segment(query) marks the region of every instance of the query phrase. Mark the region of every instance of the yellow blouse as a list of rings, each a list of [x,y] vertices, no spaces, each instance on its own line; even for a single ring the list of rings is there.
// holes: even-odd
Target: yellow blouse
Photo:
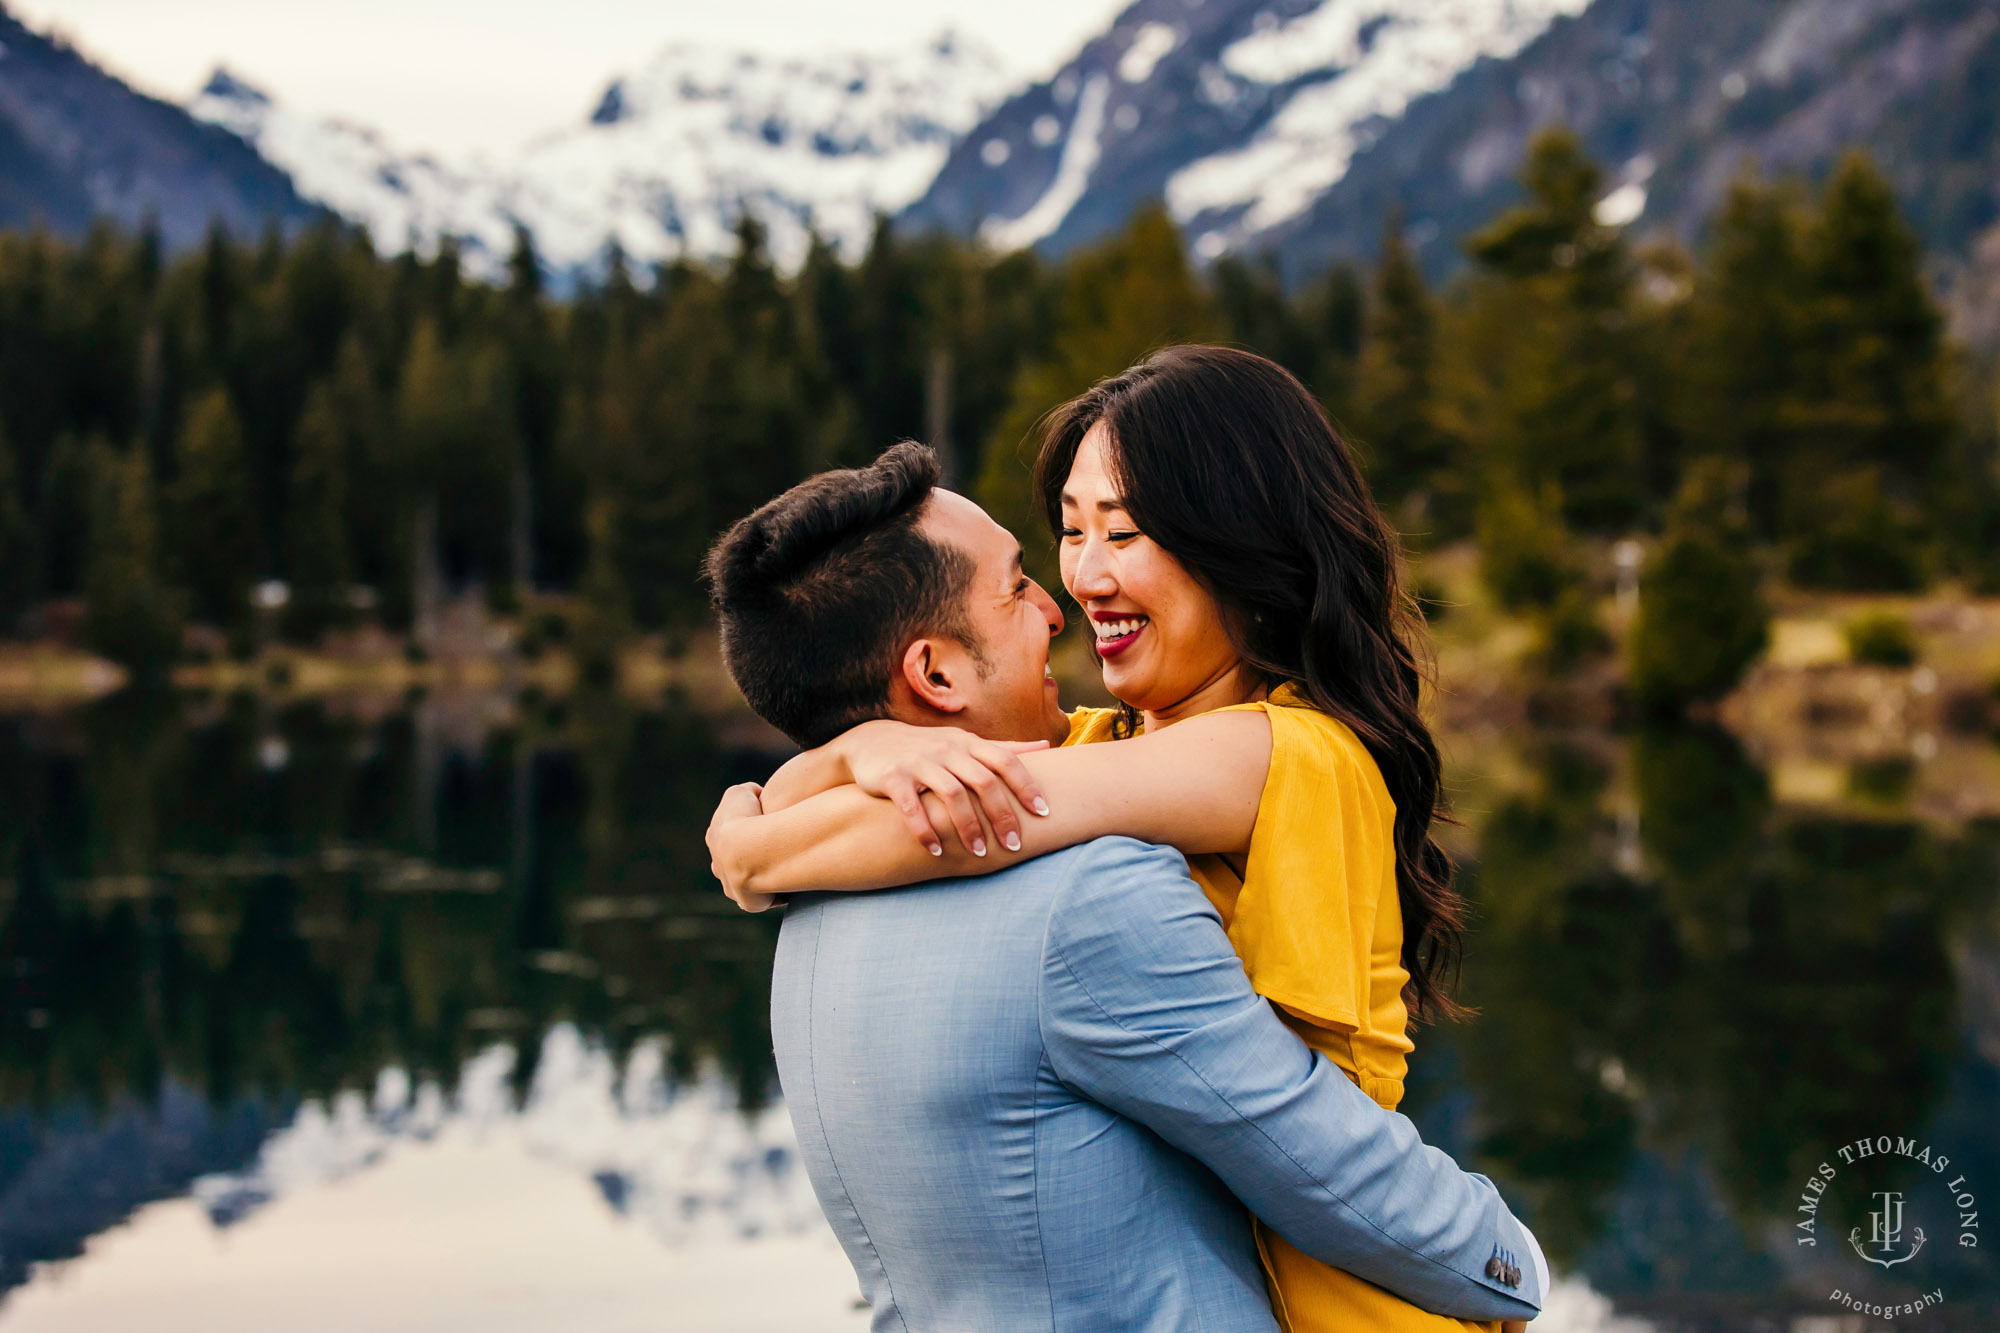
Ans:
[[[1264,702],[1232,706],[1267,713],[1272,732],[1271,760],[1247,857],[1189,856],[1190,869],[1215,907],[1256,991],[1271,1001],[1306,1044],[1333,1061],[1378,1104],[1393,1111],[1402,1098],[1407,1056],[1413,1049],[1402,992],[1410,977],[1401,964],[1402,922],[1395,874],[1394,803],[1372,757],[1347,725],[1314,708],[1295,687],[1283,685]],[[1258,1222],[1255,1229],[1278,1322],[1289,1333],[1486,1333],[1499,1325],[1434,1316],[1363,1280],[1313,1260]],[[1111,741],[1115,710],[1086,708],[1073,711],[1067,745]]]

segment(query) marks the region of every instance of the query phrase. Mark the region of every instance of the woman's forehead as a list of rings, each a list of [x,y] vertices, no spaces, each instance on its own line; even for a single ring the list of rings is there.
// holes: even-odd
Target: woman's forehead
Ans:
[[[1108,426],[1101,420],[1091,427],[1079,444],[1064,489],[1064,499],[1091,507],[1103,500],[1116,499],[1117,483],[1111,471],[1110,444],[1111,438]]]

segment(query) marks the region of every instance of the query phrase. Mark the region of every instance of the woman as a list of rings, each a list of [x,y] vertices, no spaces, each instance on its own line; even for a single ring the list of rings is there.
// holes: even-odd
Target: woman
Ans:
[[[1439,800],[1439,755],[1418,711],[1417,619],[1398,582],[1396,542],[1365,487],[1352,454],[1306,389],[1270,360],[1221,347],[1177,347],[1160,352],[1054,412],[1035,469],[1040,500],[1059,537],[1063,583],[1087,615],[1115,710],[1078,709],[1062,749],[1015,754],[952,730],[872,722],[782,770],[765,791],[765,816],[718,825],[711,839],[719,874],[742,903],[800,887],[867,889],[972,873],[1104,834],[1124,834],[1179,847],[1221,918],[1256,990],[1277,1005],[1294,1029],[1388,1109],[1401,1100],[1410,1021],[1460,1012],[1446,992],[1464,920],[1447,857],[1429,835]],[[1259,1224],[1257,1236],[1280,1325],[1292,1330],[1456,1330],[1479,1326],[1428,1314],[1374,1286],[1308,1258]],[[994,777],[997,772],[1037,815],[1018,816]],[[961,832],[955,847],[931,831],[949,819]],[[906,822],[922,841],[896,836]]]

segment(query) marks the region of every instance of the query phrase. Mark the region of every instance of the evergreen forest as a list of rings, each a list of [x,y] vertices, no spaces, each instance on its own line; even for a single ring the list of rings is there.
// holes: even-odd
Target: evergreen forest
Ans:
[[[1606,647],[1595,609],[1613,577],[1612,543],[1642,538],[1650,596],[1633,637],[1633,686],[1667,704],[1720,692],[1762,643],[1761,592],[1773,584],[1864,592],[2000,585],[1995,396],[1981,357],[1951,344],[1920,246],[1882,175],[1858,153],[1820,183],[1740,178],[1694,248],[1627,235],[1593,217],[1607,181],[1572,136],[1555,129],[1532,145],[1515,203],[1470,236],[1455,276],[1434,290],[1399,218],[1384,219],[1377,260],[1288,287],[1273,263],[1231,257],[1199,270],[1162,209],[1143,210],[1113,240],[1057,261],[879,226],[867,253],[851,263],[819,244],[794,276],[776,270],[750,220],[726,264],[673,263],[641,275],[613,252],[602,280],[555,300],[525,232],[500,286],[468,280],[452,250],[382,257],[364,234],[330,221],[293,235],[210,236],[200,249],[169,258],[156,234],[0,234],[0,631],[30,639],[61,633],[144,674],[193,651],[247,656],[272,635],[303,646],[365,621],[422,641],[443,599],[475,588],[500,615],[561,603],[581,653],[651,632],[684,644],[707,613],[700,558],[719,529],[805,474],[866,461],[901,437],[937,443],[952,477],[1022,535],[1047,576],[1049,545],[1027,501],[1025,461],[1038,416],[1165,342],[1222,340],[1270,355],[1300,375],[1361,453],[1378,495],[1415,554],[1472,538],[1491,597],[1539,626],[1550,663],[1572,662]]]

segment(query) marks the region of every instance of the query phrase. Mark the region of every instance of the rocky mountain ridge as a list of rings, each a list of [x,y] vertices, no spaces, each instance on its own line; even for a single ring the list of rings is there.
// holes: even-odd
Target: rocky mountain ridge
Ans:
[[[0,227],[42,227],[76,235],[101,217],[133,229],[156,224],[165,245],[176,248],[194,244],[215,218],[241,232],[253,233],[268,220],[295,225],[320,211],[295,189],[288,175],[235,137],[190,117],[184,109],[136,92],[64,43],[32,31],[0,7]]]
[[[288,171],[303,192],[369,228],[379,247],[430,247],[447,234],[457,239],[474,272],[498,273],[518,223],[530,231],[545,262],[559,274],[591,271],[613,242],[638,263],[727,254],[744,210],[765,224],[773,256],[786,268],[801,262],[815,232],[853,258],[866,246],[877,213],[894,213],[919,195],[936,174],[957,135],[977,121],[1012,81],[996,57],[978,44],[947,31],[904,51],[775,58],[682,45],[669,48],[637,73],[611,82],[586,122],[538,141],[510,164],[446,163],[428,155],[400,153],[372,129],[295,112],[223,69],[189,106],[194,117],[226,129]]]

